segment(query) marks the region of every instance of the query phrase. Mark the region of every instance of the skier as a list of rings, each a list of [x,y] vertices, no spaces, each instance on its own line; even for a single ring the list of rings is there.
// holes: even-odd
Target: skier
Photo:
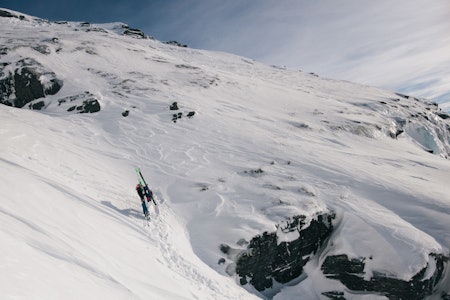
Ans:
[[[146,203],[145,202],[144,196],[145,190],[144,192],[140,184],[138,183],[136,186],[136,190],[141,200],[141,204],[142,206],[143,212],[146,218],[150,215],[149,214]]]

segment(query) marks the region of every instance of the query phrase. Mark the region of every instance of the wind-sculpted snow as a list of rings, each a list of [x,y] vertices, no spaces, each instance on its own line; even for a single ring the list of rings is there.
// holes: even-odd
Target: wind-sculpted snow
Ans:
[[[269,66],[234,55],[197,50],[158,42],[139,32],[122,23],[94,24],[78,22],[50,22],[7,10],[0,10],[0,36],[1,100],[13,102],[17,92],[7,74],[21,74],[17,61],[31,61],[40,68],[35,77],[48,88],[52,80],[63,83],[60,87],[31,100],[21,109],[0,105],[0,229],[2,256],[0,263],[0,289],[3,298],[89,299],[254,299],[266,295],[278,299],[382,299],[399,297],[396,292],[371,288],[380,276],[393,279],[380,286],[421,281],[426,291],[417,298],[429,295],[448,297],[450,283],[447,260],[450,243],[450,188],[447,181],[450,170],[450,118],[434,104],[425,100],[385,90],[317,77],[311,74]],[[291,271],[289,262],[280,269],[271,262],[261,285],[252,286],[251,271],[239,269],[239,259],[253,261],[250,254],[265,231],[269,240],[263,242],[280,252],[266,261],[277,261],[280,256],[301,267]],[[143,218],[138,197],[134,190],[137,179],[133,171],[136,166],[140,167],[158,198],[158,209],[151,207],[151,221],[147,224]],[[278,231],[295,218],[303,220],[301,230],[313,224],[323,232],[304,253],[297,246],[303,230]],[[327,223],[317,221],[324,212],[333,212],[333,218]],[[283,247],[288,251],[300,251],[302,260],[293,259],[296,254],[280,251]],[[264,250],[255,261],[265,261]]]

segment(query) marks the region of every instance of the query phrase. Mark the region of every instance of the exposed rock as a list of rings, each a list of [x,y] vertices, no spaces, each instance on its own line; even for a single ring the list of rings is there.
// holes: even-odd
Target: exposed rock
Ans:
[[[14,77],[11,76],[3,77],[4,74],[3,74],[0,69],[0,103],[10,106],[12,106],[11,99],[14,95]]]
[[[3,10],[0,9],[0,17],[17,18],[21,20],[23,20],[26,18],[22,15],[18,16],[11,13],[7,11]]]
[[[83,101],[83,105],[82,106],[78,106],[77,109],[79,112],[80,113],[94,113],[100,111],[100,105],[97,99],[91,99]]]
[[[295,127],[302,129],[311,129],[309,125],[304,123],[296,122],[291,122],[291,124]]]
[[[394,133],[394,131],[390,131],[390,133],[389,133],[391,138],[396,139],[397,139],[398,136],[404,132],[404,130],[400,129],[397,128],[395,131]]]
[[[127,28],[123,33],[123,35],[131,36],[131,37],[143,39],[147,38],[147,37],[144,32],[139,29],[131,28]]]
[[[346,300],[346,299],[343,292],[335,291],[331,291],[329,292],[323,292],[322,294],[330,299],[335,300]]]
[[[40,83],[38,75],[34,71],[26,67],[19,71],[17,69],[14,75],[14,84],[16,99],[13,103],[13,106],[18,107],[22,107],[29,102],[33,100],[45,97],[44,89],[41,82]]]
[[[86,91],[86,92],[71,96],[64,97],[57,100],[57,105],[52,103],[47,100],[33,101],[27,106],[33,110],[40,110],[44,108],[47,109],[50,107],[55,111],[63,112],[65,111],[69,112],[84,113],[92,113],[100,111],[101,108],[98,99],[91,93]]]
[[[175,124],[177,121],[177,120],[182,118],[183,114],[182,112],[177,112],[179,113],[174,113],[172,116],[172,120]],[[177,102],[173,102],[169,107],[169,109],[173,111],[178,110],[179,110],[178,104]],[[191,118],[195,115],[195,111],[191,111],[187,113],[187,115],[190,119]]]
[[[265,183],[267,184],[263,184],[263,187],[268,189],[277,190],[282,190],[282,188],[273,184],[269,183]]]
[[[122,116],[125,117],[127,117],[129,114],[129,110],[124,110],[126,111],[122,112]]]
[[[0,17],[16,17],[16,18],[18,17],[14,15],[7,11],[1,10],[0,11]]]
[[[263,174],[264,172],[265,171],[260,168],[252,170],[246,170],[245,169],[244,174],[248,174],[254,176],[259,176]]]
[[[201,68],[185,64],[178,64],[174,66],[177,68],[182,69],[184,69],[197,70]]]
[[[32,46],[33,49],[38,52],[42,54],[43,54],[47,55],[51,53],[50,48],[46,45],[35,45],[37,46]]]
[[[411,97],[409,96],[404,94],[398,93],[394,93],[397,95],[403,98],[408,99]]]
[[[172,116],[172,120],[175,124],[177,120],[182,118],[182,113],[180,112],[177,114],[173,114]]]
[[[87,29],[86,32],[95,32],[108,33],[108,31],[102,28],[98,27],[91,27]]]
[[[171,41],[168,41],[163,43],[167,44],[180,47],[189,47],[185,44],[182,44],[174,40]]]
[[[45,68],[34,59],[26,58],[14,63],[5,63],[1,65],[0,74],[0,102],[7,105],[21,108],[33,100],[45,97],[47,95],[54,95],[61,89],[63,82],[57,78],[54,72]],[[13,73],[4,73],[3,70],[7,67],[14,70]]]
[[[443,119],[446,119],[450,118],[450,115],[444,112],[440,112],[436,113],[439,117]]]
[[[308,262],[310,255],[314,254],[322,245],[325,240],[329,237],[333,229],[332,221],[335,217],[334,213],[324,213],[308,221],[306,216],[296,216],[287,221],[284,227],[279,226],[277,232],[266,232],[253,238],[247,248],[238,258],[236,264],[236,272],[239,277],[241,285],[249,283],[255,287],[259,292],[273,287],[274,281],[284,284],[302,275],[303,271],[303,266]],[[288,242],[284,241],[279,242],[279,236],[285,234],[298,233],[298,238]]]
[[[414,275],[410,281],[401,280],[388,275],[374,272],[373,277],[369,280],[364,279],[365,258],[355,259],[350,259],[344,254],[341,255],[327,256],[321,268],[327,278],[339,280],[349,289],[354,291],[375,292],[384,295],[390,299],[407,299],[416,300],[423,299],[427,296],[432,294],[433,289],[442,277],[444,269],[444,263],[448,258],[441,255],[434,254],[430,254],[429,259],[435,261],[431,264],[436,266],[433,274],[427,274],[428,265]]]
[[[86,100],[88,101],[83,101],[83,104],[78,106],[73,106],[66,110],[70,112],[75,110],[79,112],[77,113],[92,113],[100,111],[100,105],[98,101],[96,100]]]
[[[44,101],[40,101],[35,103],[29,104],[29,108],[33,110],[40,110],[45,106],[45,102]]]
[[[221,244],[219,248],[221,252],[223,252],[225,254],[229,254],[231,248],[230,246],[225,244]]]
[[[71,106],[66,109],[68,112],[75,111],[81,113],[93,113],[97,112],[101,110],[100,104],[97,98],[91,93],[86,91],[86,92],[72,96],[62,98],[58,100],[58,105],[67,107],[68,103]]]

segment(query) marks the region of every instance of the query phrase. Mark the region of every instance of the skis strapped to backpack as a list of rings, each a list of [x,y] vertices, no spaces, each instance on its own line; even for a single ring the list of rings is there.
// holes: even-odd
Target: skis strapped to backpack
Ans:
[[[153,201],[153,202],[155,206],[157,205],[155,200],[153,196],[153,192],[149,189],[148,185],[145,180],[141,172],[140,168],[136,168],[135,170],[138,176],[139,181],[140,183],[144,188],[144,193],[146,197],[148,202]]]

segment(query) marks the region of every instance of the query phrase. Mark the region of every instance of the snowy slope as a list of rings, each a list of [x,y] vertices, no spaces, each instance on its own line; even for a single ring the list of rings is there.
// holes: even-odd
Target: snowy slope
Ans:
[[[449,121],[438,116],[439,108],[423,99],[416,99],[385,90],[321,78],[308,74],[271,67],[233,55],[170,46],[151,39],[140,39],[122,35],[123,24],[52,23],[26,16],[24,21],[17,18],[1,18],[1,42],[9,48],[0,58],[0,63],[7,64],[3,76],[22,58],[31,58],[52,71],[64,84],[59,92],[44,98],[45,108],[39,111],[0,106],[2,125],[0,129],[0,218],[1,252],[0,289],[5,299],[99,299],[252,299],[262,295],[247,285],[248,292],[239,285],[235,276],[229,276],[218,262],[223,256],[219,249],[221,243],[233,245],[240,239],[248,240],[265,231],[275,231],[277,224],[294,215],[312,216],[328,210],[336,211],[335,230],[325,251],[305,266],[308,278],[280,291],[275,299],[295,299],[301,294],[315,300],[332,287],[343,288],[337,281],[324,278],[319,267],[327,255],[346,253],[352,258],[373,257],[364,268],[366,280],[378,271],[408,281],[430,261],[429,253],[448,254],[450,243],[450,188],[448,184],[450,170]],[[143,220],[139,200],[134,190],[137,179],[133,169],[139,165],[160,201],[157,211],[152,207],[152,220],[149,225]],[[92,114],[77,114],[69,110],[71,97],[80,98],[86,91],[98,100],[102,111]],[[346,290],[347,298],[369,297],[358,295]],[[168,110],[173,101],[178,103],[179,111]],[[173,113],[183,115],[173,122]],[[185,117],[188,112],[196,112],[192,118]]]

